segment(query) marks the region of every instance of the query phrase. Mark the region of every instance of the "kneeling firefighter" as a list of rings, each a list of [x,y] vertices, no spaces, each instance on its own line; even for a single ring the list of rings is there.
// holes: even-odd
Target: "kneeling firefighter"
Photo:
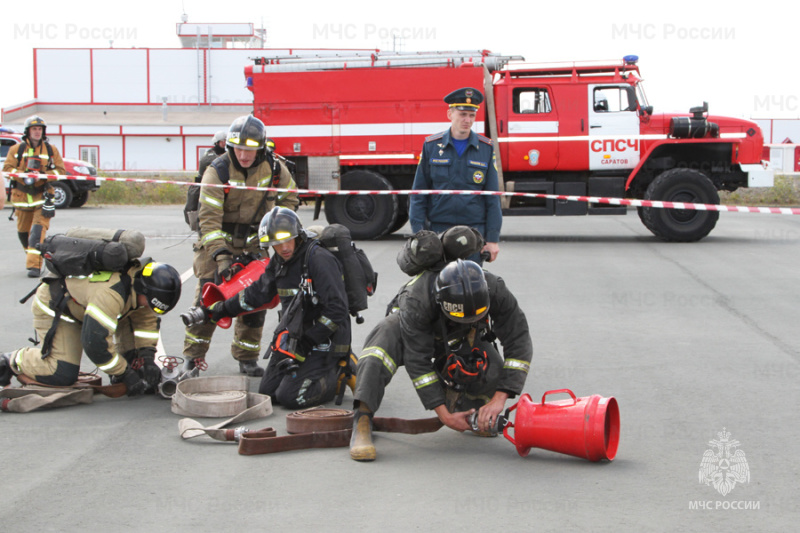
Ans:
[[[35,332],[42,341],[41,346],[23,348],[0,355],[0,386],[8,385],[12,376],[22,374],[43,384],[55,386],[71,386],[78,378],[83,351],[99,369],[111,376],[112,383],[124,382],[129,396],[156,391],[162,373],[154,361],[161,316],[175,307],[180,299],[181,289],[180,275],[172,266],[147,260],[133,262],[130,268],[123,272],[99,271],[88,276],[46,277],[34,295],[32,306]],[[137,358],[139,365],[132,364]]]
[[[496,434],[497,419],[505,407],[506,400],[520,394],[526,381],[532,355],[532,343],[525,315],[501,278],[483,270],[474,262],[460,259],[446,264],[440,271],[426,270],[415,277],[402,288],[390,308],[391,312],[369,333],[358,361],[354,403],[355,414],[350,453],[353,460],[370,461],[377,457],[372,438],[372,416],[381,403],[386,387],[400,366],[404,365],[425,408],[434,410],[443,424],[459,432],[471,429],[487,435]],[[503,348],[503,356],[496,350],[494,339],[499,339]]]
[[[225,317],[232,317],[257,308],[272,300],[277,293],[281,301],[282,315],[269,349],[269,362],[259,387],[259,393],[271,395],[274,402],[291,409],[304,408],[332,400],[336,392],[338,363],[350,355],[351,327],[348,303],[341,266],[335,256],[316,241],[315,234],[304,229],[296,213],[290,209],[275,207],[262,219],[259,229],[259,241],[262,248],[273,247],[274,253],[263,275],[254,283],[239,293],[204,310],[206,320],[216,322]]]

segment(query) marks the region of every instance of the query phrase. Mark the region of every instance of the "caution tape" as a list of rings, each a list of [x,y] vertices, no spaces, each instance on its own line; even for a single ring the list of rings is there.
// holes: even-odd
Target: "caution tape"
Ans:
[[[800,215],[800,208],[742,206],[630,199],[610,197],[599,197],[521,192],[480,191],[468,190],[340,190],[294,189],[267,187],[255,187],[231,183],[225,184],[212,184],[142,178],[91,177],[75,175],[53,175],[18,173],[0,173],[11,178],[33,177],[39,179],[87,181],[101,181],[159,184],[164,185],[169,184],[186,186],[193,185],[216,188],[276,192],[293,192],[303,195],[326,196],[377,195],[454,195],[518,197],[559,200],[625,206],[665,209],[773,214],[790,215]]]

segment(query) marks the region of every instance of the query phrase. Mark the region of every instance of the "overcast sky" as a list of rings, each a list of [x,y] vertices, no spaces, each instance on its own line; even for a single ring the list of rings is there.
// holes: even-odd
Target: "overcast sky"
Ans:
[[[800,118],[800,78],[797,53],[797,18],[790,2],[708,2],[688,1],[654,2],[582,1],[542,2],[438,2],[407,0],[402,2],[294,1],[244,0],[214,2],[193,0],[139,0],[132,2],[38,0],[32,4],[5,2],[0,31],[5,66],[0,91],[0,107],[8,107],[33,99],[33,48],[107,48],[111,36],[114,48],[179,48],[176,25],[185,11],[191,22],[251,22],[267,30],[267,47],[393,49],[392,35],[398,35],[400,48],[407,51],[486,49],[508,55],[522,55],[530,62],[618,59],[627,54],[638,54],[647,94],[656,111],[685,111],[708,100],[711,113],[750,118]],[[122,16],[112,15],[112,10],[123,10]]]

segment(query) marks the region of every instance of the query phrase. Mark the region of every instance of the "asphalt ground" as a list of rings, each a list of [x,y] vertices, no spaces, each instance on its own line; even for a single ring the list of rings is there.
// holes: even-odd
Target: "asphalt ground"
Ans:
[[[716,229],[701,243],[673,244],[657,242],[630,210],[626,216],[563,218],[505,218],[499,259],[486,267],[502,276],[517,296],[532,328],[535,350],[533,364],[525,389],[537,403],[547,390],[570,388],[579,398],[596,394],[619,401],[622,434],[615,461],[598,463],[535,448],[524,459],[504,437],[489,439],[442,429],[432,435],[377,434],[378,459],[372,463],[352,462],[346,448],[308,450],[260,456],[239,456],[235,444],[179,439],[177,415],[171,414],[168,401],[155,397],[111,399],[97,397],[94,404],[26,414],[0,413],[0,528],[4,531],[215,531],[256,529],[270,531],[768,531],[791,530],[800,518],[797,502],[800,438],[798,419],[800,358],[798,266],[800,262],[800,216],[722,213]],[[179,206],[154,208],[90,207],[57,212],[51,234],[76,225],[139,229],[148,236],[146,254],[186,272],[192,265],[191,241]],[[23,254],[12,222],[2,220],[7,229],[0,234],[2,291],[2,351],[22,347],[33,333],[29,308],[17,301],[35,285],[25,274]],[[353,327],[356,351],[406,277],[394,262],[403,234],[380,241],[360,242],[381,276],[363,325]],[[745,454],[750,477],[725,495],[698,480],[702,457],[723,429]],[[401,369],[388,389],[380,415],[413,418],[432,416],[422,408],[406,373]],[[183,333],[179,312],[190,306],[195,280],[187,281],[179,308],[163,318],[162,341],[167,354],[180,355]],[[234,374],[239,369],[229,354],[230,331],[218,331],[213,340],[208,375]],[[247,424],[253,428],[273,426],[284,435],[286,410],[276,406],[273,416]],[[312,210],[304,206],[299,213],[306,224],[311,224]],[[270,311],[265,328],[268,337],[277,320]]]

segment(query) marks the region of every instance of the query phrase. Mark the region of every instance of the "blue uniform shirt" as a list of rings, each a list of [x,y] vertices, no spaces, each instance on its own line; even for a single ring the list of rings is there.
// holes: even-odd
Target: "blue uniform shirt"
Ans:
[[[414,190],[477,190],[498,191],[499,187],[492,140],[471,131],[464,154],[459,156],[448,131],[426,137],[413,185]],[[445,195],[412,195],[410,199],[409,216],[413,233],[429,227],[438,232],[441,226],[468,225],[480,230],[487,242],[498,242],[502,223],[502,214],[499,196]]]

